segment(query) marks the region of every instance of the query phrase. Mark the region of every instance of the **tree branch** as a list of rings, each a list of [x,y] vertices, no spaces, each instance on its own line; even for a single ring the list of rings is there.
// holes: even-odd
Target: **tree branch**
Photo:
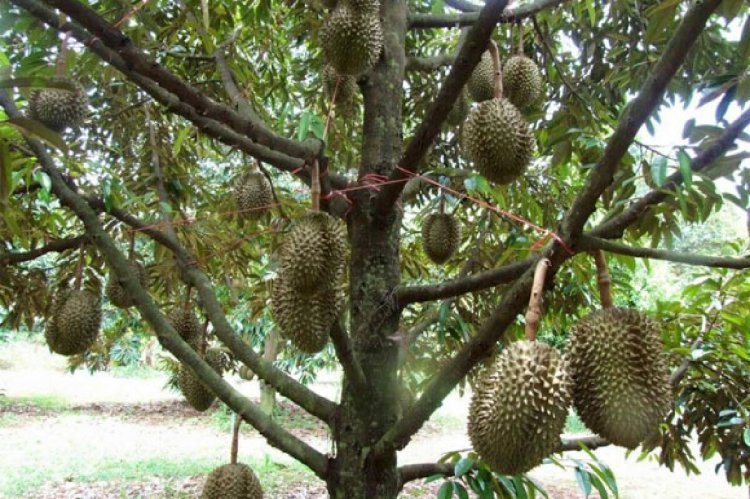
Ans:
[[[587,235],[581,235],[576,246],[579,250],[603,250],[608,252],[642,258],[649,258],[699,266],[738,269],[750,268],[750,258],[737,258],[703,255],[642,247],[635,247]]]
[[[447,0],[446,4],[463,12],[456,14],[424,14],[420,13],[410,14],[408,18],[410,29],[442,28],[454,28],[471,25],[477,21],[481,6],[461,0]],[[515,8],[505,9],[498,22],[503,23],[515,22],[535,15],[544,10],[556,7],[568,0],[537,0]]]
[[[437,135],[471,73],[479,61],[489,41],[496,24],[509,0],[489,0],[481,11],[477,20],[467,33],[465,40],[460,49],[451,70],[426,114],[424,119],[414,134],[397,166],[407,169],[412,172],[417,172],[424,156]],[[382,215],[392,209],[402,190],[409,175],[396,167],[389,176],[390,183],[383,185],[377,200],[377,211]]]
[[[186,83],[149,57],[133,44],[131,39],[104,19],[95,11],[75,0],[43,0],[46,4],[60,10],[72,18],[97,37],[109,48],[119,54],[133,72],[138,73],[157,82],[162,87],[195,109],[200,114],[224,124],[243,136],[247,136],[256,143],[296,158],[311,160],[320,153],[322,142],[316,142],[315,146],[307,145],[280,136],[274,133],[259,121],[246,119],[230,108],[214,101],[192,86]]]
[[[411,481],[439,474],[448,477],[454,476],[455,465],[448,463],[419,463],[406,465],[399,467],[400,481],[400,487]],[[594,435],[581,437],[565,438],[561,438],[561,444],[557,452],[578,451],[582,450],[581,443],[591,450],[612,444],[599,436]]]
[[[7,264],[12,265],[36,259],[46,254],[53,252],[60,253],[69,250],[79,248],[81,244],[88,244],[88,239],[86,235],[82,235],[76,237],[65,239],[60,239],[49,243],[43,246],[26,252],[8,253],[0,253],[0,265]]]
[[[360,389],[365,389],[367,385],[365,375],[363,370],[357,359],[349,337],[346,331],[337,319],[331,329],[330,336],[338,359],[341,364],[345,374],[349,381],[356,387]]]
[[[155,330],[161,343],[182,362],[190,368],[220,399],[252,425],[274,446],[308,466],[320,477],[325,479],[327,470],[327,457],[290,433],[264,413],[249,400],[238,392],[207,364],[178,334],[171,326],[156,304],[131,270],[127,257],[117,249],[116,244],[102,226],[95,212],[83,198],[68,186],[42,144],[36,140],[27,137],[27,142],[31,147],[51,181],[53,192],[64,205],[71,209],[84,224],[89,238],[99,250],[122,285],[133,298],[136,306],[143,316]],[[0,91],[0,102],[10,117],[20,116],[13,103],[4,91]]]
[[[625,229],[639,219],[649,207],[662,201],[671,195],[684,180],[680,171],[668,176],[667,181],[660,190],[652,190],[631,205],[621,213],[604,222],[590,232],[590,235],[608,239],[621,238]],[[722,132],[721,136],[699,153],[691,162],[691,171],[696,172],[701,172],[708,169],[712,162],[721,156],[734,146],[736,140],[742,132],[750,123],[750,108],[744,112]]]
[[[563,239],[572,244],[581,233],[583,226],[594,211],[597,199],[611,182],[614,172],[639,128],[659,102],[666,86],[677,70],[695,40],[700,34],[712,12],[717,8],[722,0],[703,0],[694,4],[686,13],[669,42],[662,56],[639,93],[625,111],[622,119],[605,149],[603,157],[590,174],[582,191],[563,220]],[[433,376],[419,399],[402,418],[398,420],[373,448],[373,454],[378,455],[385,451],[403,448],[465,374],[489,353],[522,309],[528,299],[533,277],[533,265],[518,279],[489,318],[470,341]],[[549,258],[553,265],[547,277],[552,278],[556,269],[571,256],[559,243],[553,242],[546,247],[540,258]]]
[[[635,99],[630,102],[624,112],[616,129],[609,139],[602,157],[588,175],[586,183],[564,218],[562,225],[562,236],[564,240],[580,235],[586,222],[594,211],[599,197],[611,183],[622,158],[626,154],[638,131],[661,101],[667,85],[683,62],[688,52],[704,28],[709,17],[720,4],[722,0],[705,0],[696,2],[686,13]]]
[[[445,54],[431,57],[423,57],[409,56],[407,59],[405,69],[408,71],[418,71],[427,72],[434,71],[442,67],[452,65],[455,59],[455,54]]]
[[[401,287],[397,288],[395,295],[398,306],[402,308],[410,304],[448,298],[510,282],[520,277],[537,259],[532,258],[519,262],[508,264],[498,268],[485,271],[472,275],[460,277],[436,284]]]

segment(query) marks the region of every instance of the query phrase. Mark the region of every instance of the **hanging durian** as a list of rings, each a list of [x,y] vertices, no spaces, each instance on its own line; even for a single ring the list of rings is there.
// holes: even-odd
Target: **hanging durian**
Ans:
[[[544,279],[549,260],[543,259],[538,264],[527,315],[526,340],[514,342],[505,348],[494,363],[483,371],[475,387],[469,410],[468,433],[474,449],[485,463],[498,473],[509,475],[521,474],[540,464],[544,458],[558,449],[570,402],[570,389],[564,361],[556,349],[535,339],[541,308],[540,302]]]
[[[67,128],[74,128],[82,125],[85,118],[88,103],[86,94],[82,86],[69,78],[58,76],[51,80],[57,86],[33,91],[29,99],[30,118],[39,121],[52,130],[60,132]]]
[[[339,2],[323,25],[319,34],[325,60],[340,74],[356,76],[366,71],[376,63],[382,50],[383,36],[380,20],[376,11],[357,11],[344,2]]]
[[[492,56],[489,51],[485,51],[482,56],[479,62],[475,67],[468,81],[467,87],[470,95],[473,100],[477,102],[482,102],[493,98],[494,94],[494,90],[495,70]]]
[[[509,58],[505,63],[503,70],[503,88],[507,97],[514,105],[520,109],[530,106],[537,100],[541,94],[543,81],[538,67],[534,61],[528,57],[524,55],[524,32],[523,27],[519,26],[519,41],[517,53]]]
[[[233,426],[233,432],[230,459],[230,463],[221,466],[213,470],[207,478],[201,495],[201,499],[263,499],[263,491],[260,483],[256,475],[248,465],[238,462],[239,429],[242,420],[241,416],[235,414],[235,422]]]
[[[422,242],[425,252],[432,261],[439,264],[445,263],[455,252],[460,244],[461,232],[461,227],[457,218],[453,215],[439,212],[429,214],[423,221],[422,234]]]
[[[614,444],[633,449],[655,434],[668,411],[671,403],[671,385],[661,337],[661,329],[657,323],[636,310],[613,307],[609,289],[609,277],[603,255],[597,251],[596,258],[603,309],[592,313],[578,322],[571,330],[566,349],[570,372],[573,382],[573,399],[577,412],[586,426]]]
[[[130,294],[123,288],[115,274],[111,273],[105,290],[105,294],[111,303],[116,307],[124,309],[131,307],[134,303]],[[148,274],[146,268],[141,262],[137,260],[132,250],[129,261],[132,274],[136,276],[141,286],[146,288],[148,280]]]
[[[240,176],[235,183],[234,188],[234,197],[238,212],[241,216],[253,219],[257,218],[270,209],[274,202],[272,188],[270,183],[263,173],[259,171],[251,171]]]

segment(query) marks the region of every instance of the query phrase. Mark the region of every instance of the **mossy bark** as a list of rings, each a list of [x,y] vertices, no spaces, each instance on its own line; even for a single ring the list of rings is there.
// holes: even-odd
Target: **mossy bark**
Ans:
[[[398,329],[399,313],[390,305],[389,298],[400,277],[399,254],[399,236],[401,213],[395,209],[384,216],[376,215],[374,204],[377,190],[356,191],[355,207],[348,222],[351,247],[350,287],[351,334],[354,350],[366,377],[365,392],[349,380],[344,380],[341,405],[336,421],[334,433],[337,449],[329,471],[328,487],[331,498],[395,498],[398,493],[398,477],[395,451],[373,456],[369,450],[396,420],[398,411],[397,346],[391,338]],[[384,34],[384,48],[379,62],[362,83],[365,105],[365,116],[360,177],[370,174],[387,175],[394,169],[402,151],[402,85],[404,73],[404,42],[406,30],[406,6],[404,0],[384,0],[381,5]]]

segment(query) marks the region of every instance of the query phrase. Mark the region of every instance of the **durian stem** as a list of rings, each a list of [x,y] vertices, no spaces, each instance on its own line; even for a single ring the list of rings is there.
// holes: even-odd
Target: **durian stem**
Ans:
[[[593,252],[592,251],[597,271],[597,280],[602,308],[613,308],[613,302],[611,292],[611,279],[603,251],[599,250]]]
[[[499,99],[503,97],[502,76],[502,68],[499,50],[495,40],[490,40],[488,49],[492,58],[494,73],[494,84],[493,88],[494,98]]]
[[[188,285],[185,295],[185,298],[183,304],[183,309],[184,311],[188,311],[190,307],[191,294],[192,290],[192,286]]]
[[[338,74],[331,99],[331,104],[329,110],[327,114],[326,121],[323,133],[323,140],[326,140],[332,116],[334,111],[340,85],[342,77]]]
[[[313,161],[311,169],[311,203],[313,211],[320,211],[320,191],[321,193],[320,182],[319,167],[317,159]]]
[[[238,458],[239,429],[242,422],[242,417],[238,414],[234,412],[234,421],[232,438],[230,458],[230,464],[237,464]]]
[[[441,188],[439,206],[439,210],[440,214],[444,214],[445,210],[445,199],[444,190],[443,192]]]
[[[79,256],[77,264],[75,280],[74,285],[76,290],[78,291],[81,289],[82,279],[84,260],[84,245],[82,242],[79,249]]]
[[[65,72],[66,64],[66,60],[68,49],[68,43],[69,35],[68,31],[63,33],[63,38],[60,45],[60,50],[56,61],[55,74],[57,76],[64,76]],[[65,23],[66,19],[64,15],[61,15],[61,25]]]
[[[130,231],[129,236],[129,258],[130,260],[134,260],[135,252],[135,233],[134,231]]]
[[[537,264],[535,270],[529,303],[526,314],[525,329],[525,336],[528,341],[535,341],[537,332],[541,318],[542,312],[542,308],[541,304],[547,269],[551,266],[550,260],[546,258],[542,258]]]
[[[524,54],[524,30],[522,25],[519,21],[518,25],[519,29],[519,41],[518,45],[517,52],[520,56]]]

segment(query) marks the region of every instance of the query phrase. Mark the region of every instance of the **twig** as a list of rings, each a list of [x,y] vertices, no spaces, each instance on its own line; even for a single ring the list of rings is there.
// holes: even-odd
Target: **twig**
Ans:
[[[552,266],[550,260],[546,258],[541,258],[537,264],[535,269],[528,307],[525,320],[525,338],[529,341],[535,341],[537,332],[542,314],[542,300],[543,292],[547,270]]]
[[[611,279],[604,254],[601,250],[592,251],[595,262],[597,273],[597,280],[602,308],[613,308],[613,303],[611,291]]]

